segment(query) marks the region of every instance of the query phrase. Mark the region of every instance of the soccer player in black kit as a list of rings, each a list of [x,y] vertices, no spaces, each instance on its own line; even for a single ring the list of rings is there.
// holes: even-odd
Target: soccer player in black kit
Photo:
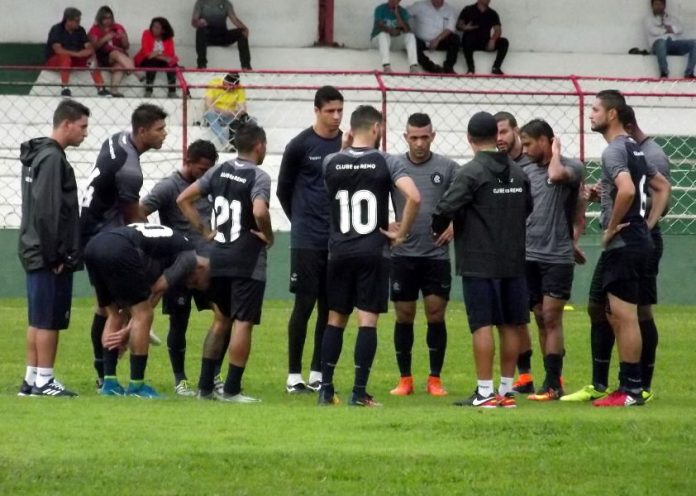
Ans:
[[[324,176],[330,204],[330,220],[328,276],[327,281],[329,316],[322,344],[322,382],[319,397],[319,405],[334,405],[338,403],[333,382],[334,371],[341,353],[344,329],[355,306],[358,310],[358,332],[355,349],[355,376],[350,405],[368,407],[381,406],[365,391],[377,346],[377,325],[379,314],[388,310],[389,273],[388,240],[395,246],[404,242],[416,217],[420,203],[420,193],[398,160],[375,149],[383,133],[383,115],[372,106],[359,106],[351,116],[352,146],[324,160]],[[404,196],[406,203],[398,230],[388,231],[389,200],[392,187],[396,187]]]
[[[342,135],[340,128],[343,112],[343,95],[333,86],[323,86],[317,90],[314,101],[315,123],[291,140],[284,151],[278,178],[277,196],[286,215],[291,222],[291,246],[290,291],[295,294],[294,304],[288,325],[288,374],[285,391],[292,394],[317,391],[321,383],[321,343],[328,316],[326,297],[326,271],[328,256],[329,222],[329,202],[324,185],[322,163],[325,157],[340,150]],[[316,303],[317,313],[314,337],[314,349],[307,383],[302,378],[302,359],[308,322]]]

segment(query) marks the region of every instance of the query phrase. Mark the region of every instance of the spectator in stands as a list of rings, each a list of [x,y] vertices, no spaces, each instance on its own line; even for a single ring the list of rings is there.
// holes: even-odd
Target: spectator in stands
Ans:
[[[696,64],[696,40],[692,39],[684,40],[680,39],[684,29],[677,19],[666,11],[666,0],[651,0],[652,13],[644,20],[648,38],[648,46],[657,57],[661,79],[669,76],[667,55],[683,55],[688,54],[688,58],[684,78],[694,78],[694,68]]]
[[[462,47],[466,61],[468,74],[475,74],[475,68],[473,52],[481,50],[491,52],[496,50],[496,57],[491,72],[497,75],[503,75],[501,68],[509,47],[509,41],[502,37],[501,21],[497,12],[489,7],[491,0],[477,0],[477,2],[464,8],[461,12],[457,24],[457,29],[463,32],[462,39]]]
[[[206,110],[203,117],[210,127],[217,139],[222,151],[235,151],[234,140],[236,130],[249,120],[246,110],[246,97],[244,88],[240,85],[240,74],[231,72],[223,77],[216,77],[209,82],[205,95],[205,106]]]
[[[81,17],[81,11],[73,7],[69,7],[64,10],[62,21],[52,27],[49,33],[45,50],[47,67],[59,69],[62,87],[61,96],[70,97],[72,93],[68,85],[71,73],[68,68],[87,67],[88,62],[94,51],[86,32],[80,25]],[[104,82],[100,71],[94,70],[91,75],[100,96],[110,96],[109,92],[104,87]]]
[[[408,11],[404,8],[399,6],[400,0],[391,0],[380,5],[375,9],[374,16],[374,25],[371,37],[377,39],[384,72],[391,72],[390,55],[390,49],[392,38],[399,38],[400,36],[406,50],[411,72],[418,72],[416,42],[415,36],[411,31],[409,23],[410,17]]]
[[[123,97],[118,88],[126,70],[127,74],[135,71],[135,64],[128,54],[128,50],[130,45],[126,30],[122,25],[114,22],[114,15],[112,9],[107,6],[102,6],[97,11],[94,24],[89,31],[89,38],[94,48],[97,62],[100,67],[110,67],[117,70],[111,71],[111,93],[113,97]]]
[[[152,19],[149,29],[143,32],[141,40],[141,50],[135,55],[134,59],[136,67],[165,68],[171,68],[176,67],[179,59],[176,55],[174,43],[174,32],[168,20],[163,17],[156,17]],[[156,71],[147,71],[145,77],[146,86],[145,93],[145,98],[152,97],[153,87],[153,83],[156,75]],[[176,74],[173,72],[166,72],[168,84],[168,97],[176,97]]]
[[[455,74],[454,67],[457,59],[460,43],[459,38],[456,34],[456,13],[452,7],[443,0],[421,0],[409,7],[408,11],[413,19],[414,31],[416,37],[418,62],[426,72]],[[432,61],[425,53],[426,48],[431,51],[437,50],[446,51],[447,55],[442,67]]]
[[[245,70],[252,70],[248,40],[249,36],[249,29],[236,15],[232,3],[228,0],[196,0],[193,11],[191,23],[196,30],[197,67],[201,69],[207,67],[207,46],[229,46],[237,42],[241,66]],[[227,30],[227,21],[228,17],[236,29]]]

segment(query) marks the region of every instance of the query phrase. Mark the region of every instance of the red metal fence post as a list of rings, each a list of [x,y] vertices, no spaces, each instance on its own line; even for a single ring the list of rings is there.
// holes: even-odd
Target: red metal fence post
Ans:
[[[576,92],[578,96],[579,102],[579,131],[580,137],[579,141],[580,155],[580,160],[584,162],[585,158],[585,108],[584,110],[585,101],[584,94],[577,77],[578,76],[572,75],[570,77]]]

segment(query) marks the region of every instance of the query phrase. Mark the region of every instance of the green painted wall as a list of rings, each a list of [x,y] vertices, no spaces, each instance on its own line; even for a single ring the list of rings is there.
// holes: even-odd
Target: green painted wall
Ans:
[[[696,236],[665,236],[665,253],[661,266],[661,274],[659,280],[660,302],[672,304],[696,304],[696,255]],[[17,257],[17,230],[0,230],[0,297],[22,297],[25,293],[24,274]],[[289,233],[276,233],[276,242],[269,254],[268,281],[266,295],[267,299],[285,299],[291,296],[287,289],[289,270]],[[574,303],[585,304],[594,265],[599,254],[599,238],[595,235],[582,237],[581,244],[588,257],[588,265],[577,267],[572,299]],[[85,273],[83,272],[76,277],[75,296],[89,296],[91,292]],[[461,283],[455,282],[454,287],[453,299],[461,300]]]

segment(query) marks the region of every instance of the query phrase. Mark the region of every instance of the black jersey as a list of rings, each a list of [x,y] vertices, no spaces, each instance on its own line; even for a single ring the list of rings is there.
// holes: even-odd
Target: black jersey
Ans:
[[[119,206],[123,204],[138,203],[140,190],[143,183],[143,176],[138,153],[129,132],[121,132],[111,136],[103,143],[93,169],[89,177],[89,182],[83,196],[81,204],[81,233],[83,245],[95,234],[105,229],[125,225]]]
[[[351,148],[326,157],[324,161],[324,178],[330,203],[329,257],[333,259],[351,257],[361,255],[386,255],[387,238],[380,232],[380,228],[387,229],[389,217],[389,202],[392,186],[399,178],[408,176],[403,165],[393,157],[372,148]]]
[[[250,231],[258,229],[253,213],[253,200],[260,198],[269,203],[271,179],[269,175],[254,164],[248,161],[238,159],[215,166],[197,181],[202,194],[211,196],[213,204],[211,220],[212,228],[216,230],[210,261],[211,276],[246,277],[258,280],[265,280],[266,246],[264,242]]]

